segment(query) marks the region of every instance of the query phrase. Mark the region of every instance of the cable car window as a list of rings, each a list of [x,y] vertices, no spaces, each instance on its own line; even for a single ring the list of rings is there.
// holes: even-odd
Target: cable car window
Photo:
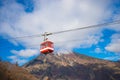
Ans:
[[[48,47],[48,43],[45,43],[45,47]]]

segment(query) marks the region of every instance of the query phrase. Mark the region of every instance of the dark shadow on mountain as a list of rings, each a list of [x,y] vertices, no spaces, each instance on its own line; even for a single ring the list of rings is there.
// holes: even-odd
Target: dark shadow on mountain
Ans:
[[[60,80],[58,79],[63,80],[119,80],[120,78],[120,71],[119,69],[117,70],[110,68],[103,66],[105,67],[101,67],[104,65],[102,64],[86,64],[88,65],[77,64],[73,66],[65,66],[67,67],[63,66],[57,66],[51,63],[47,63],[53,66],[49,66],[46,70],[38,69],[40,70],[36,69],[38,70],[32,70],[31,73],[32,74],[36,75],[38,78],[42,79],[46,76],[47,76],[52,80]]]

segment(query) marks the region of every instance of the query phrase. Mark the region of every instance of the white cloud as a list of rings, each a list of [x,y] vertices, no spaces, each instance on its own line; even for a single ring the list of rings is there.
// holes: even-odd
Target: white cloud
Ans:
[[[108,44],[105,48],[106,50],[117,53],[120,53],[120,34],[118,33],[114,34],[113,34],[111,38],[111,43]]]
[[[101,53],[103,51],[99,48],[96,48],[95,51],[97,53]]]
[[[21,51],[12,50],[10,51],[14,54],[22,57],[30,57],[35,56],[39,54],[39,51],[35,49],[28,49],[24,50],[19,50]]]
[[[106,57],[103,59],[107,60],[116,61],[120,60],[120,56],[118,55],[114,56]]]
[[[108,26],[108,29],[112,29],[112,30],[116,31],[116,33],[112,35],[111,40],[111,41],[105,48],[106,50],[111,52],[120,53],[120,24],[115,24],[117,25]],[[113,20],[120,20],[120,14],[117,14],[113,17]],[[120,13],[120,9],[119,8],[115,11],[118,11]]]
[[[108,26],[108,28],[113,30],[117,32],[120,32],[120,24],[116,24],[114,25]],[[113,18],[113,20],[120,20],[120,9],[116,10],[119,11],[119,14],[116,14]]]
[[[120,39],[119,41],[114,43],[110,43],[107,47],[105,47],[106,50],[117,53],[120,53]]]
[[[1,26],[0,35],[8,37],[24,36],[27,35],[39,34],[47,31],[48,32],[54,32],[64,30],[81,27],[90,25],[95,24],[99,24],[97,23],[102,22],[106,19],[108,19],[111,13],[111,11],[108,7],[110,4],[110,2],[105,0],[97,0],[99,1],[93,0],[79,0],[81,1],[75,0],[68,0],[48,1],[47,3],[47,0],[36,0],[35,3],[35,10],[31,13],[25,13],[23,9],[23,6],[20,5],[14,1],[13,2],[13,3],[10,2],[1,8],[0,14],[2,13],[2,15],[0,15],[1,18],[0,24]],[[94,29],[90,29],[72,32],[55,35],[49,36],[50,40],[54,41],[56,46],[69,48],[78,47],[90,47],[93,45],[98,43],[99,42],[102,35],[101,33],[101,29],[100,28],[96,28]],[[31,47],[40,49],[39,48],[40,41],[41,43],[43,39],[39,37],[37,38],[27,38],[15,40],[15,42],[20,44],[26,47],[27,48]],[[75,39],[79,39],[83,41],[72,42],[68,42],[67,46],[65,42],[59,44],[56,42],[62,41],[73,40]],[[28,56],[22,52],[27,52],[24,50],[20,50],[22,51],[16,51],[22,55],[20,56]],[[39,46],[32,46],[33,44],[37,44]]]
[[[7,58],[15,60],[14,62],[18,61],[17,60],[17,56],[10,56]]]
[[[68,49],[63,48],[59,48],[59,50],[58,48],[56,54],[60,55],[61,54],[69,54],[73,52]]]
[[[20,51],[15,50],[11,50],[11,53],[13,53],[13,55],[8,57],[8,60],[9,58],[11,63],[16,63],[17,61],[20,66],[24,64],[29,61],[29,58],[35,56],[39,55],[39,51],[35,49],[26,49],[24,50],[18,50]]]
[[[26,63],[27,62],[29,61],[27,59],[23,59],[22,57],[22,59],[17,56],[18,55],[15,55],[7,57],[11,60],[10,62],[15,64],[17,62],[20,66]]]

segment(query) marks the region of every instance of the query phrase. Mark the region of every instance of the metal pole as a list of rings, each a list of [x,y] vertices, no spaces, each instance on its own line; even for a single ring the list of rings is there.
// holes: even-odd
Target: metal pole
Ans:
[[[43,34],[41,35],[44,36],[44,41],[48,40],[47,39],[47,36],[50,35],[52,35],[52,33],[48,33],[46,32]]]
[[[47,32],[45,32],[44,35],[44,41],[46,41]]]

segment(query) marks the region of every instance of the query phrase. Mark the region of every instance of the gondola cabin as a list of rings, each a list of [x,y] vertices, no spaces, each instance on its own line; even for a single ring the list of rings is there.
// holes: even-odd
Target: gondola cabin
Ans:
[[[43,54],[48,54],[53,52],[54,50],[53,46],[53,42],[47,40],[43,42],[42,42],[40,46],[42,46],[40,48],[40,52]]]

